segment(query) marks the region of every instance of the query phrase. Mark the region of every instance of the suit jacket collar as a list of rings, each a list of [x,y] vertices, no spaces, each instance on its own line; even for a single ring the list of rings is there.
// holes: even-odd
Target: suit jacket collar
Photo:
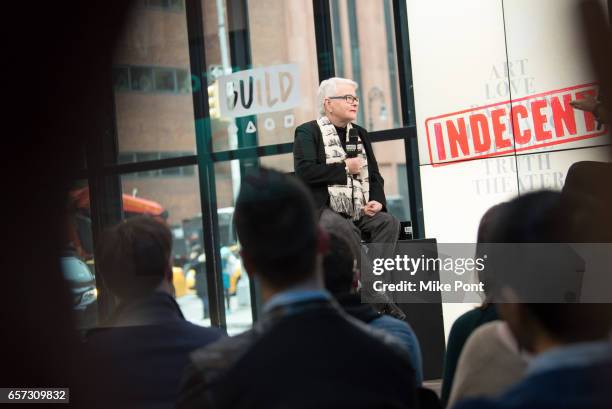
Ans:
[[[368,323],[382,316],[382,314],[377,311],[369,304],[361,302],[361,297],[357,294],[342,294],[336,296],[337,301],[346,313],[355,318],[363,322]]]
[[[109,325],[114,326],[129,326],[152,325],[185,320],[180,308],[172,296],[164,292],[155,292],[149,296],[141,298],[125,303],[120,304],[109,320]]]

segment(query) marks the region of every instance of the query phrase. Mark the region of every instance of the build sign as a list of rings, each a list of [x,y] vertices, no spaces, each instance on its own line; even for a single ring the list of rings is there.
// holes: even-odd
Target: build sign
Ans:
[[[299,73],[297,64],[283,64],[246,70],[219,77],[219,89],[220,111],[221,117],[232,118],[269,113],[292,109],[298,106],[300,101]]]

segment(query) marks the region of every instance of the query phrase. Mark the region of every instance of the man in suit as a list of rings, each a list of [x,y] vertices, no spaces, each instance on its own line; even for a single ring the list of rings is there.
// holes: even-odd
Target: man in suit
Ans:
[[[259,283],[263,304],[263,313],[252,329],[233,338],[225,339],[194,352],[177,408],[361,408],[382,407],[405,408],[414,407],[415,395],[414,371],[405,351],[395,338],[347,316],[324,289],[320,258],[326,252],[327,236],[317,225],[315,207],[309,191],[298,179],[263,168],[259,173],[247,175],[243,181],[235,209],[235,225],[242,247],[242,258],[246,271]]]
[[[375,156],[366,129],[354,124],[359,106],[359,99],[356,95],[358,84],[351,80],[342,78],[332,78],[321,82],[317,95],[320,118],[303,124],[296,128],[293,154],[295,173],[312,190],[316,206],[320,212],[320,223],[326,230],[338,232],[351,241],[351,245],[355,254],[361,254],[361,237],[363,232],[372,243],[389,243],[388,252],[380,256],[392,257],[399,232],[399,221],[387,212],[383,178],[380,174]],[[358,155],[354,157],[347,156],[347,140],[352,128],[358,136]]]
[[[182,374],[188,362],[189,353],[222,337],[223,330],[201,327],[186,321],[173,296],[171,256],[172,236],[168,227],[155,219],[147,217],[136,217],[121,223],[105,232],[101,240],[97,265],[99,273],[103,276],[110,292],[118,299],[118,305],[106,326],[91,332],[87,340],[88,346],[109,364],[117,381],[122,387],[114,403],[115,407],[144,408],[173,408],[177,398]]]

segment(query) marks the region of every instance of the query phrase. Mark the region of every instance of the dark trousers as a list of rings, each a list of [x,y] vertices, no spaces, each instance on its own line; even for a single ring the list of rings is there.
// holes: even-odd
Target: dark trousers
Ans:
[[[348,240],[355,255],[358,259],[358,265],[361,267],[362,260],[366,262],[376,257],[392,258],[395,252],[395,248],[399,234],[399,230],[400,222],[392,215],[386,212],[379,212],[372,217],[365,215],[361,217],[358,221],[353,221],[342,216],[332,210],[328,206],[322,209],[319,222],[321,227],[327,231],[337,233]],[[387,243],[388,245],[383,246],[382,254],[367,254],[362,250],[361,239],[362,232],[369,236],[369,242],[374,243]]]
[[[371,269],[371,260],[378,258],[394,258],[399,232],[400,222],[392,215],[386,212],[379,212],[372,217],[364,215],[357,221],[353,221],[340,215],[326,206],[321,211],[319,224],[324,230],[335,233],[347,239],[356,258],[359,270]],[[377,309],[391,314],[397,318],[402,319],[406,316],[389,298],[386,293],[378,293],[368,292],[368,299],[377,301],[372,304]],[[369,237],[369,242],[373,243],[388,244],[383,246],[377,246],[380,252],[368,251],[361,243],[361,232],[366,233]],[[364,284],[364,288],[368,289],[372,286]]]

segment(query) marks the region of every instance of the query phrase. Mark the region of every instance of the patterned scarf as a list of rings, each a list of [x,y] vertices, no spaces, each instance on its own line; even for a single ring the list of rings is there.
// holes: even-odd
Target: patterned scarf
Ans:
[[[367,161],[367,157],[360,137],[358,135],[358,156],[364,160],[364,165],[361,169],[359,174],[355,175],[347,175],[347,180],[345,185],[332,185],[328,186],[328,190],[330,198],[330,205],[331,209],[338,213],[342,213],[350,217],[355,221],[361,218],[365,204],[369,201],[369,178]],[[347,155],[342,145],[335,127],[326,116],[322,116],[317,121],[322,134],[326,159],[326,164],[341,163],[346,159]],[[347,126],[346,137],[348,141],[349,132],[352,127],[350,123]]]

